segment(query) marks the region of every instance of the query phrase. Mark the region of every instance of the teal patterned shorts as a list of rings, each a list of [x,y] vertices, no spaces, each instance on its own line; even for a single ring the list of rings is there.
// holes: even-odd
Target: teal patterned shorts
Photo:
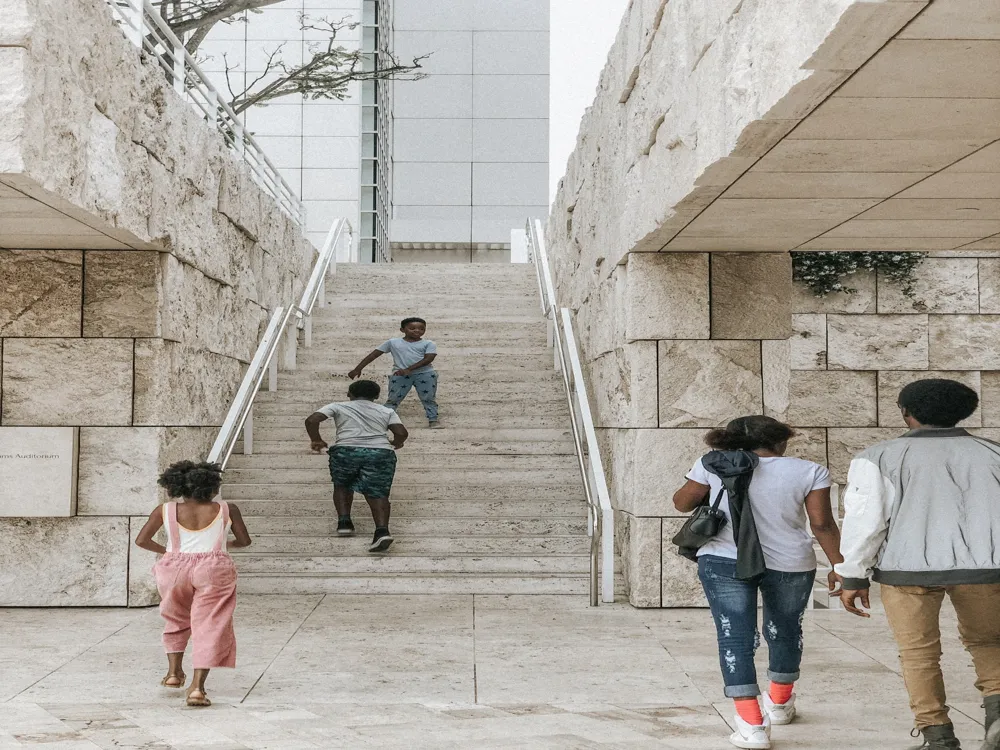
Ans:
[[[395,450],[344,446],[333,446],[328,449],[330,474],[335,486],[347,487],[353,491],[372,498],[389,498],[397,462]]]

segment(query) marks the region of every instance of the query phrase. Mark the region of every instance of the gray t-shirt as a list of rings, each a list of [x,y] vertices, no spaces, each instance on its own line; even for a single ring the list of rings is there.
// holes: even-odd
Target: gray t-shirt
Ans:
[[[364,399],[352,401],[328,404],[317,411],[334,420],[336,427],[335,445],[340,446],[385,449],[392,449],[387,436],[388,426],[402,423],[396,412],[389,408]]]
[[[804,505],[805,498],[812,491],[831,487],[830,472],[819,464],[792,457],[762,457],[753,475],[749,489],[750,502],[767,569],[785,572],[807,572],[816,568],[817,563]],[[731,521],[725,525],[719,535],[699,549],[698,555],[712,555],[732,559],[738,558]],[[699,459],[687,475],[687,479],[710,487],[710,501],[713,502],[722,486],[720,478],[706,470]],[[728,496],[725,492],[719,508],[729,517]]]
[[[394,369],[405,369],[420,361],[428,354],[436,354],[437,350],[433,341],[425,339],[413,342],[407,341],[403,338],[395,338],[387,341],[377,347],[378,351],[391,353],[394,364]],[[413,371],[413,375],[434,370],[430,364]]]

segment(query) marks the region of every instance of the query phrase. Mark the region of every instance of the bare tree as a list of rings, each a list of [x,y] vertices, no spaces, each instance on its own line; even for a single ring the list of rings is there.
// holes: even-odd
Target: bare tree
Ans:
[[[338,42],[338,36],[342,31],[358,28],[358,22],[312,19],[300,13],[301,30],[317,32],[324,40],[307,43],[308,58],[300,64],[290,65],[283,60],[283,44],[269,52],[263,71],[255,79],[235,86],[233,74],[241,67],[225,61],[231,108],[238,114],[255,105],[263,105],[289,95],[300,94],[309,99],[346,99],[350,81],[398,79],[417,80],[427,77],[421,71],[423,55],[405,63],[385,49],[374,54],[346,48]],[[195,55],[215,24],[245,22],[249,13],[262,13],[264,8],[283,0],[154,0],[153,4],[177,36],[184,41],[189,54]]]

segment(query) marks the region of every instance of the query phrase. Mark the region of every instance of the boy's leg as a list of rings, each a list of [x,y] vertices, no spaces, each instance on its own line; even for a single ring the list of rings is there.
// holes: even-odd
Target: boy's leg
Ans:
[[[357,487],[365,496],[371,509],[375,526],[375,533],[369,551],[378,552],[387,550],[394,540],[388,529],[391,507],[389,498],[394,477],[397,460],[396,451],[377,449],[358,449],[364,452],[365,459],[361,468]]]
[[[985,697],[1000,695],[1000,614],[1000,584],[979,584],[949,587],[948,594],[956,611],[960,636],[973,661],[977,676],[976,686]]]
[[[387,401],[385,405],[394,410],[398,410],[399,405],[409,392],[414,383],[414,376],[402,376],[392,375],[389,377]]]
[[[881,595],[886,614],[899,649],[904,680],[918,729],[950,724],[944,681],[940,665],[941,649],[939,618],[940,610],[946,591],[941,587],[898,586],[881,585]]]
[[[434,423],[438,421],[438,405],[436,401],[436,394],[438,382],[438,376],[436,371],[430,371],[412,376],[417,393],[425,411],[426,416],[429,422]]]
[[[337,534],[343,536],[351,536],[354,532],[354,527],[351,518],[351,511],[353,503],[353,486],[358,477],[358,469],[350,448],[335,446],[329,449],[329,467],[332,480],[334,484],[334,503],[338,516],[338,523]]]

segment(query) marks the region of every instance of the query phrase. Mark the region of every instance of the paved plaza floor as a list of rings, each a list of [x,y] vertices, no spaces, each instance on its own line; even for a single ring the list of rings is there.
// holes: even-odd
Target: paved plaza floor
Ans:
[[[494,748],[722,750],[726,747],[731,705],[723,698],[711,621],[705,610],[636,610],[625,604],[588,608],[586,598],[549,596],[243,596],[238,609],[239,667],[213,672],[209,685],[213,708],[187,709],[179,692],[157,687],[166,665],[159,648],[160,619],[155,609],[0,609],[0,748],[190,750],[304,750],[308,748]],[[908,747],[911,723],[894,647],[881,613],[866,622],[839,611],[816,610],[807,615],[807,655],[798,692],[802,717],[795,724],[774,729],[774,748],[887,749]],[[979,749],[981,710],[968,655],[960,646],[950,611],[945,620],[945,661],[957,729],[967,748]]]

